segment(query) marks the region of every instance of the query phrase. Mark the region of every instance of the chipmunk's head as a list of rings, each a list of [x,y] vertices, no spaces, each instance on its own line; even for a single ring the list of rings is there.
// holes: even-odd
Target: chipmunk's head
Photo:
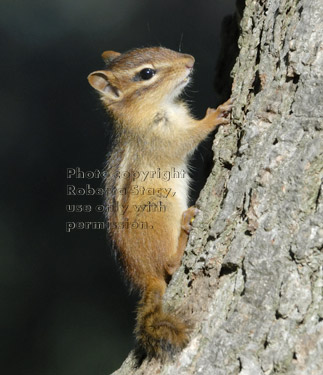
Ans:
[[[136,49],[122,54],[108,50],[101,55],[106,63],[106,69],[93,72],[88,77],[89,82],[101,95],[102,99],[106,106],[114,112],[118,108],[123,108],[124,110],[128,107],[144,110],[149,107],[154,107],[172,101],[181,93],[183,89],[189,82],[194,63],[194,58],[189,55],[180,53],[167,49],[159,47],[150,48]]]

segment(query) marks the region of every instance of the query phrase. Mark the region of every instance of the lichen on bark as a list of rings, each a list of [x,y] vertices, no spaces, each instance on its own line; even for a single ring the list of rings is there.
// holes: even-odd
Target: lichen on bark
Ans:
[[[156,360],[144,361],[139,368],[134,368],[135,362],[132,352],[115,375],[132,374],[157,374],[250,375],[257,374],[320,375],[323,367],[323,313],[322,290],[323,286],[322,255],[323,233],[323,190],[322,186],[323,168],[323,97],[322,4],[321,0],[247,0],[241,24],[239,43],[240,52],[232,72],[233,80],[232,96],[236,99],[232,117],[232,124],[219,130],[213,143],[214,167],[196,205],[202,210],[196,219],[181,267],[170,282],[165,298],[166,308],[180,312],[193,323],[190,344],[172,361],[162,364]]]

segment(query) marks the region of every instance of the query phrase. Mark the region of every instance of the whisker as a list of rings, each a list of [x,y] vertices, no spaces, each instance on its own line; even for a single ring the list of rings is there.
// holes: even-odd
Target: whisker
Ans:
[[[183,31],[181,34],[179,45],[179,52],[181,52],[182,47],[183,35]]]

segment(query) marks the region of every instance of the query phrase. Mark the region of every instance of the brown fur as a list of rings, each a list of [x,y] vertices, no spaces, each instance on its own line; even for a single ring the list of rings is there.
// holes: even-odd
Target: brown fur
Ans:
[[[218,125],[228,123],[227,115],[231,109],[232,104],[230,100],[215,110],[209,108],[203,121],[193,119],[184,103],[178,100],[178,96],[188,82],[194,61],[192,56],[179,53],[160,47],[133,50],[123,54],[107,51],[102,54],[107,65],[106,69],[91,73],[88,78],[91,85],[100,92],[102,100],[108,111],[115,119],[116,138],[113,150],[108,161],[106,184],[107,192],[107,219],[110,224],[110,234],[115,244],[126,274],[133,286],[141,291],[142,297],[139,303],[135,333],[139,344],[149,357],[165,357],[165,352],[172,353],[183,348],[188,342],[187,326],[177,318],[170,315],[163,311],[162,298],[166,288],[166,282],[179,266],[186,245],[191,219],[195,214],[195,209],[187,209],[188,188],[187,159],[201,141]],[[173,178],[166,182],[153,176],[145,180],[117,177],[118,173],[160,170],[162,174],[172,168],[184,171],[186,178]],[[157,72],[150,80],[137,80],[138,74],[144,68],[153,68]],[[141,194],[131,194],[137,185],[144,189]],[[165,207],[165,210],[148,211],[152,207]],[[110,210],[113,205],[118,205],[118,211]],[[167,198],[165,189],[172,189]],[[155,189],[154,195],[147,189]],[[138,206],[147,208],[137,211]],[[124,212],[122,207],[129,207]]]

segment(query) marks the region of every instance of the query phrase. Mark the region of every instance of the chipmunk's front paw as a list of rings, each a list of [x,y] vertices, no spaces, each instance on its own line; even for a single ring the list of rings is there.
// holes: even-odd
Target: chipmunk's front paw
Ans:
[[[217,107],[217,109],[209,108],[207,110],[205,118],[213,123],[214,126],[222,125],[223,124],[227,124],[230,122],[229,115],[232,109],[233,105],[233,99],[230,98],[229,100]]]

